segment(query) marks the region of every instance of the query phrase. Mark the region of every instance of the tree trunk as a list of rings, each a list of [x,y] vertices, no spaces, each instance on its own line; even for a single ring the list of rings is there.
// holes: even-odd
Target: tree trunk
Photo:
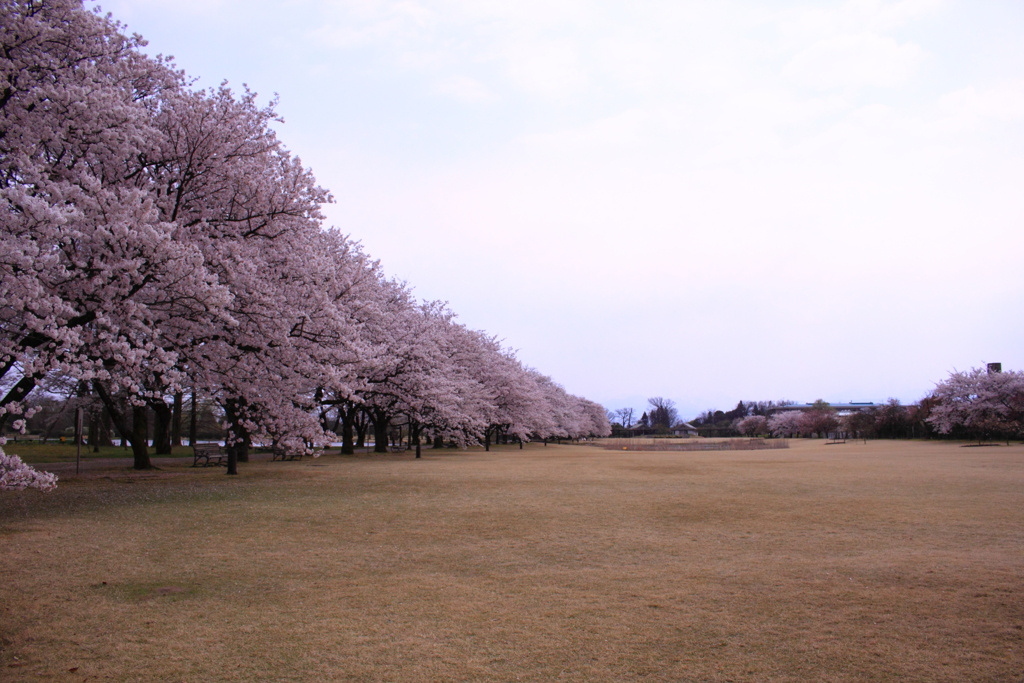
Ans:
[[[132,406],[133,417],[132,430],[130,439],[134,458],[133,469],[140,470],[154,469],[148,453],[148,410],[146,406]]]
[[[236,444],[236,451],[238,462],[249,462],[249,455],[251,443],[250,435],[244,428],[240,428],[242,433],[242,440]]]
[[[182,420],[183,394],[179,392],[174,394],[170,434],[170,447],[182,447],[181,437],[182,433]]]
[[[420,431],[419,423],[414,421],[410,421],[409,432],[410,448],[414,443],[416,454],[415,456],[417,459],[421,458]]]
[[[318,422],[323,432],[328,431],[328,421],[329,407],[323,405],[324,397],[324,391],[322,387],[317,387],[314,393],[314,398],[315,404],[318,408]]]
[[[360,415],[360,408],[356,404],[339,402],[336,406],[337,413],[337,417],[333,431],[338,434],[338,427],[341,426],[340,435],[342,439],[341,454],[346,455],[354,454],[354,435],[355,431],[358,427],[358,419]],[[360,442],[363,440],[360,434]]]
[[[245,406],[245,399],[229,399],[225,404],[225,408],[229,431],[227,437],[229,460],[229,469],[231,469],[232,454],[236,462],[248,462],[249,449],[251,436],[246,428],[241,424],[243,417],[242,413]]]
[[[364,410],[357,410],[353,417],[353,421],[356,431],[356,439],[355,448],[361,448],[365,447],[367,429],[368,425],[368,417]]]
[[[164,401],[160,400],[151,403],[155,418],[153,446],[155,455],[172,455],[171,440],[171,424],[173,420],[172,410]]]
[[[354,454],[354,444],[353,440],[354,434],[353,426],[349,420],[343,420],[342,429],[342,444],[341,453],[348,455]]]
[[[389,421],[387,417],[383,412],[378,410],[371,416],[373,424],[375,442],[374,453],[388,453],[388,426]]]
[[[489,452],[490,448],[491,429],[489,428],[485,430],[485,452]]]
[[[93,383],[93,387],[106,409],[113,424],[121,435],[123,445],[130,443],[132,448],[134,460],[133,467],[138,470],[153,469],[148,453],[148,424],[146,407],[131,406],[132,414],[132,421],[130,428],[125,416],[121,412],[111,396],[99,380],[95,379]]]
[[[97,453],[99,452],[99,419],[95,413],[95,411],[90,410],[87,435],[87,440],[88,444],[91,448],[92,452]]]
[[[444,447],[443,436],[438,435],[434,437],[432,448],[436,449],[440,449]]]
[[[98,428],[98,439],[97,446],[113,447],[112,434],[112,425],[109,413],[101,408],[97,408],[98,414],[97,418]]]
[[[189,445],[193,447],[196,445],[197,431],[197,411],[196,392],[193,388],[191,396],[190,424],[189,427]]]
[[[354,454],[353,439],[355,413],[357,409],[355,406],[345,407],[338,405],[338,416],[341,421],[342,441],[341,453],[347,455]]]

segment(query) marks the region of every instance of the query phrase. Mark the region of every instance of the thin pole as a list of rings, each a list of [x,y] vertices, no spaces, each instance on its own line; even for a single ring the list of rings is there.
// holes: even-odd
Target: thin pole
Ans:
[[[189,433],[189,445],[195,448],[197,436],[197,414],[196,391],[193,387],[191,398],[191,409]]]
[[[83,425],[83,407],[76,407],[76,448],[77,452],[76,459],[76,475],[80,474],[81,452]]]

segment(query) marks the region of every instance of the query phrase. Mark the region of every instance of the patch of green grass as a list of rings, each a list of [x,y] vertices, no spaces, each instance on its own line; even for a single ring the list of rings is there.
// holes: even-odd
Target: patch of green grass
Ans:
[[[17,455],[25,462],[31,464],[39,463],[72,462],[76,461],[77,446],[70,442],[62,443],[58,441],[50,441],[43,443],[36,441],[14,441],[9,438],[7,443],[2,447],[5,453]],[[83,460],[132,457],[131,450],[120,447],[100,447],[98,453],[93,453],[93,447],[82,445],[81,454]],[[191,449],[183,448],[176,449],[181,455],[191,455]]]

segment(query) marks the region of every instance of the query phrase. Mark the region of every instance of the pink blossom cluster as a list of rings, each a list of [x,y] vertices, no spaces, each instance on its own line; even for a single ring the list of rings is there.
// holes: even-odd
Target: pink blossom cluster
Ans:
[[[0,97],[0,339],[0,424],[23,411],[28,394],[48,376],[68,377],[104,405],[117,430],[131,441],[138,468],[148,466],[146,415],[168,416],[168,397],[187,390],[215,400],[224,410],[229,446],[244,451],[253,439],[310,446],[372,426],[380,445],[391,421],[401,418],[420,436],[465,444],[507,434],[520,438],[575,437],[609,432],[604,410],[521,364],[492,338],[461,326],[443,303],[416,301],[406,284],[388,278],[350,237],[322,227],[321,205],[334,200],[274,135],[275,103],[260,107],[253,92],[234,93],[226,86],[198,92],[172,63],[142,54],[142,38],[124,36],[116,21],[83,9],[80,0],[14,0],[0,4],[0,70],[5,89]]]
[[[0,446],[0,491],[35,489],[42,491],[47,491],[55,489],[57,485],[57,476],[51,473],[41,472],[24,463],[18,455],[6,455]]]
[[[793,437],[817,435],[823,437],[836,432],[840,427],[840,420],[833,411],[824,406],[804,411],[794,410],[780,411],[768,418],[766,424],[767,429],[772,434],[779,437]]]
[[[737,430],[742,434],[748,436],[752,436],[765,435],[769,433],[768,420],[765,416],[757,415],[752,415],[739,420],[736,426]]]
[[[802,413],[799,411],[781,411],[771,416],[767,421],[767,427],[774,436],[783,437],[792,437],[799,436],[806,431]]]

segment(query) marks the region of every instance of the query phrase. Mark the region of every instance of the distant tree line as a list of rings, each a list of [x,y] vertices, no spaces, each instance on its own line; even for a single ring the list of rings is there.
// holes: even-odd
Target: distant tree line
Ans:
[[[882,404],[841,412],[822,399],[796,409],[794,401],[739,401],[733,410],[708,409],[688,422],[704,437],[736,437],[740,436],[874,438],[890,439],[949,438],[964,440],[986,440],[1024,438],[1024,371],[1002,371],[997,363],[987,368],[975,368],[965,372],[953,372],[915,405],[904,405],[894,397]],[[667,433],[679,422],[673,401],[652,397],[647,411],[637,420],[633,408],[618,409],[607,414],[613,429]]]
[[[689,422],[697,429],[699,436],[712,437],[733,437],[742,435],[738,428],[738,423],[748,417],[755,416],[766,417],[776,408],[789,405],[793,405],[793,401],[784,400],[776,401],[741,401],[737,403],[736,407],[728,411],[713,409],[706,410]]]
[[[668,434],[679,424],[680,420],[679,414],[674,401],[661,397],[653,397],[648,399],[648,408],[636,419],[634,408],[623,408],[608,412],[607,417],[613,433],[620,433],[626,431],[634,433]]]
[[[894,397],[884,404],[841,414],[831,405],[819,399],[804,410],[778,411],[769,416],[751,416],[738,420],[735,424],[736,431],[741,435],[754,436],[841,438],[885,438],[890,439],[931,438],[938,432],[928,419],[933,402],[927,398],[917,405],[904,406]]]

